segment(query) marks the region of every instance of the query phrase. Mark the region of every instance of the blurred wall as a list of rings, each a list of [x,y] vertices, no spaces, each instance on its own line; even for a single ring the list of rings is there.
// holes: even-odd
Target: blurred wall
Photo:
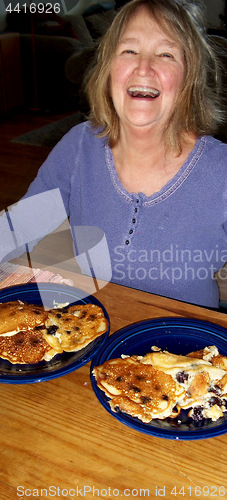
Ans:
[[[204,0],[207,12],[207,18],[209,26],[210,27],[216,27],[221,28],[222,26],[221,20],[219,17],[219,15],[224,13],[225,0]]]

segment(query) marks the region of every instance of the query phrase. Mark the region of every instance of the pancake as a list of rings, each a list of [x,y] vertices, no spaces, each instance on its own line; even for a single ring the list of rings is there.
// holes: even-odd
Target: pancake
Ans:
[[[137,417],[144,422],[147,423],[156,418],[162,419],[173,414],[177,414],[179,410],[173,411],[179,398],[184,392],[180,385],[169,375],[156,369],[153,365],[142,364],[140,359],[135,356],[131,358],[129,357],[106,361],[103,365],[94,368],[93,373],[97,381],[98,387],[104,391],[106,395],[111,398],[110,405],[114,412],[118,408],[122,411]]]
[[[0,304],[0,357],[9,361],[14,364],[32,364],[47,359],[51,359],[55,353],[51,347],[46,341],[43,336],[43,332],[45,329],[45,321],[47,317],[47,313],[42,306],[25,303],[18,301],[13,301]]]
[[[37,363],[43,360],[49,361],[56,353],[46,341],[44,338],[42,330],[30,329],[19,331],[19,332],[13,335],[0,335],[0,357],[9,361],[13,364],[32,364]]]
[[[44,323],[47,318],[47,313],[42,306],[25,303],[18,301],[0,303],[0,335],[4,333],[10,332],[16,330],[23,330],[28,327],[33,328],[37,326],[44,325]]]
[[[67,306],[59,307],[55,309],[45,310],[42,306],[25,303],[17,301],[0,304],[0,358],[6,359],[14,364],[37,363],[44,360],[49,361],[56,355],[64,351],[69,352],[78,351],[82,349],[107,330],[108,324],[101,307],[91,304]]]
[[[53,309],[48,312],[48,317],[45,323],[47,331],[44,336],[48,343],[59,352],[74,352],[82,349],[103,333],[107,331],[108,327],[108,322],[104,315],[103,311],[99,306],[92,304],[86,304],[84,305],[73,305],[68,307]]]
[[[98,387],[110,398],[109,403],[113,411],[120,410],[147,423],[154,419],[177,418],[182,409],[189,410],[188,415],[196,422],[208,417],[214,421],[221,417],[227,410],[227,377],[226,358],[220,355],[215,346],[210,346],[201,351],[196,351],[186,356],[173,354],[153,347],[154,351],[143,356],[124,356],[106,361],[103,365],[98,366],[93,369],[93,374],[96,379]]]

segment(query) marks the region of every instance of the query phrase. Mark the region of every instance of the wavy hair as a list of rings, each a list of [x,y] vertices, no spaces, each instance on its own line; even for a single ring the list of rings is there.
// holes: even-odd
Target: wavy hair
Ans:
[[[89,119],[94,127],[101,129],[100,136],[107,136],[111,147],[118,141],[120,129],[120,123],[111,98],[110,73],[117,46],[126,26],[135,13],[141,6],[145,6],[149,15],[156,20],[165,32],[180,43],[184,51],[185,63],[185,79],[183,88],[177,99],[175,107],[164,131],[164,138],[166,149],[173,148],[180,153],[182,146],[182,138],[185,133],[192,133],[199,137],[206,134],[213,134],[223,119],[222,116],[219,95],[219,86],[220,80],[218,60],[214,50],[209,42],[205,29],[201,22],[201,11],[199,9],[196,23],[195,6],[193,4],[193,12],[186,10],[181,1],[169,0],[132,0],[123,7],[117,14],[100,44],[96,54],[95,64],[88,73],[85,88],[90,106],[90,112]]]

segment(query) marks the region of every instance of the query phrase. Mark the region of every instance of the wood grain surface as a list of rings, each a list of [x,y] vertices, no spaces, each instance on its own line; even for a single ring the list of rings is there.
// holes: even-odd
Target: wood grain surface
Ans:
[[[0,384],[1,412],[0,424],[1,428],[0,441],[0,500],[15,500],[19,498],[49,498],[66,499],[85,498],[89,499],[136,498],[157,498],[162,497],[168,499],[227,498],[226,464],[227,460],[227,435],[196,441],[176,441],[153,437],[134,430],[122,424],[105,411],[94,394],[90,383],[89,364],[72,373],[56,379],[40,383],[19,385]],[[207,320],[227,327],[227,315],[112,284],[108,284],[95,294],[109,312],[112,333],[128,324],[145,319],[172,316],[181,316]]]

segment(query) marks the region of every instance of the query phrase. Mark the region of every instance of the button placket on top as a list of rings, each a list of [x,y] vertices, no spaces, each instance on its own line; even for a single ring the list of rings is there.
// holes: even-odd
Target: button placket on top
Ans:
[[[140,200],[138,196],[133,196],[132,210],[130,223],[129,224],[128,230],[126,234],[125,242],[124,242],[126,247],[130,247],[132,240],[134,236],[138,221],[138,217],[140,205]]]
[[[105,154],[106,162],[110,175],[113,185],[116,190],[119,194],[126,202],[130,204],[132,210],[130,215],[130,219],[128,227],[126,230],[126,235],[122,242],[126,251],[128,246],[129,248],[135,232],[138,220],[138,214],[139,208],[142,202],[139,195],[127,192],[122,185],[119,179],[116,171],[114,166],[112,153],[107,143],[105,145]]]

